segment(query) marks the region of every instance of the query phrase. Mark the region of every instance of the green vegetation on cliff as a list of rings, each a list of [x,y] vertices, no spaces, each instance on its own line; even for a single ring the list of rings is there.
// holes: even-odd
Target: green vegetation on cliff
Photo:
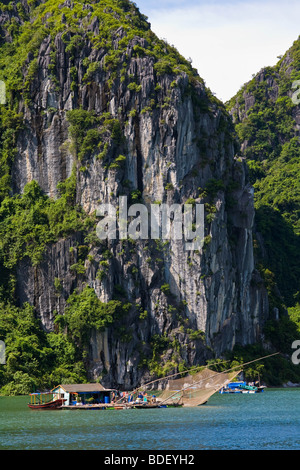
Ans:
[[[0,366],[0,374],[1,394],[14,395],[27,394],[34,390],[48,388],[62,382],[77,382],[86,381],[86,374],[83,361],[79,356],[73,343],[67,335],[55,332],[46,334],[43,330],[35,315],[33,307],[25,303],[21,309],[8,303],[0,302],[0,337],[5,338],[6,352],[6,365]]]
[[[36,59],[43,40],[50,35],[54,38],[57,34],[61,34],[66,46],[66,50],[73,58],[85,41],[90,40],[94,49],[102,49],[106,52],[105,63],[106,69],[112,72],[112,78],[116,78],[118,70],[122,77],[122,68],[127,64],[120,59],[125,58],[128,45],[135,37],[144,39],[144,47],[137,44],[132,50],[137,57],[148,55],[155,59],[155,68],[158,75],[187,73],[191,79],[203,81],[191,65],[174,47],[159,39],[151,30],[146,16],[140,13],[135,4],[127,0],[108,0],[104,2],[77,0],[71,8],[59,0],[49,0],[45,2],[29,2],[31,6],[30,16],[23,10],[23,19],[14,27],[16,22],[13,16],[5,25],[5,29],[12,38],[12,42],[6,42],[1,46],[0,57],[0,78],[5,81],[8,93],[21,95],[28,92],[28,86],[37,71]],[[92,78],[99,65],[86,59],[85,63],[86,71],[84,82]],[[99,34],[95,35],[91,30],[90,26],[95,19],[99,24]],[[0,4],[1,10],[11,12],[13,8],[12,3],[8,5]],[[51,70],[55,74],[55,53],[53,59]],[[27,64],[27,73],[24,78],[23,67]],[[19,10],[23,9],[21,4]]]
[[[266,327],[266,336],[278,350],[286,353],[291,352],[291,342],[299,337],[300,267],[300,148],[299,125],[299,100],[295,99],[295,81],[300,80],[300,37],[275,66],[264,68],[227,103],[227,109],[232,114],[242,151],[248,166],[250,180],[255,189],[256,229],[257,234],[255,244],[257,263],[268,289],[271,313],[277,307],[280,313],[280,322],[270,320]],[[289,318],[283,313],[287,308],[289,312]]]

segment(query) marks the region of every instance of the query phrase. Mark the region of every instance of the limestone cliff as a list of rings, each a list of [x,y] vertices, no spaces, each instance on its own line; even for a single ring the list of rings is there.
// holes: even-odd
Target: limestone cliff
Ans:
[[[102,378],[102,383],[132,387],[149,374],[149,360],[154,359],[155,339],[160,338],[159,361],[169,367],[197,364],[231,349],[236,343],[247,344],[257,341],[268,312],[268,298],[254,263],[252,234],[254,215],[253,190],[247,179],[243,160],[237,157],[233,127],[222,103],[215,99],[195,70],[170,46],[156,38],[146,20],[129,1],[112,2],[100,13],[98,2],[82,3],[68,0],[51,10],[49,1],[39,5],[41,37],[25,59],[23,66],[23,90],[18,95],[18,112],[22,113],[22,124],[16,136],[16,154],[10,169],[13,193],[22,193],[27,183],[35,179],[48,197],[57,199],[59,183],[76,174],[76,202],[91,216],[100,203],[118,204],[118,196],[126,194],[131,202],[181,204],[187,201],[205,204],[205,243],[201,250],[185,251],[183,241],[161,240],[90,241],[81,231],[48,245],[41,262],[36,265],[27,257],[18,263],[16,293],[19,302],[32,303],[46,331],[54,330],[54,315],[63,315],[70,295],[77,287],[81,292],[86,284],[94,289],[99,299],[106,302],[119,295],[133,306],[127,316],[103,331],[91,330],[87,365],[91,379]],[[23,10],[5,11],[6,19],[0,22],[7,26],[7,15],[22,25],[26,14],[34,21],[25,1]],[[82,112],[78,129],[74,109]],[[12,28],[6,34],[5,41],[13,41]],[[55,279],[60,280],[60,291],[55,286]],[[82,270],[71,269],[80,262]]]
[[[272,298],[271,305],[276,312],[278,308],[283,311],[282,306],[290,307],[299,302],[299,283],[300,223],[299,219],[300,207],[300,172],[299,168],[300,150],[299,132],[300,128],[300,101],[299,97],[300,81],[300,39],[298,38],[284,55],[280,58],[275,66],[262,68],[226,105],[233,118],[241,143],[241,152],[248,165],[249,176],[255,190],[256,226],[257,253],[261,270],[268,269],[268,288]]]

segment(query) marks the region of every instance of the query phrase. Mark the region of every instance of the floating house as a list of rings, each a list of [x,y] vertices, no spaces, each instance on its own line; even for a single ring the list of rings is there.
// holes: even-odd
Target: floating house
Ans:
[[[64,403],[65,406],[83,405],[92,403],[96,404],[105,403],[111,403],[114,395],[116,391],[112,389],[106,389],[99,383],[90,383],[86,384],[63,384],[59,385],[50,391],[53,393],[54,399],[61,399],[65,400]]]

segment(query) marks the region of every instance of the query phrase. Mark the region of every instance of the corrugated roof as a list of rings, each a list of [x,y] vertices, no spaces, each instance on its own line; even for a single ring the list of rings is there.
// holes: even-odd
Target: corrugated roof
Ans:
[[[71,393],[82,393],[97,392],[106,391],[106,389],[99,383],[89,383],[87,384],[60,384],[62,385],[56,387],[53,390],[57,389],[58,387],[62,387],[66,392]]]

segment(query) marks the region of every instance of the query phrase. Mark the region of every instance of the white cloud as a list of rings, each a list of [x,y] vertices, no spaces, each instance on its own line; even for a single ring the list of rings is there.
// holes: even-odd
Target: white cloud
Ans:
[[[165,39],[176,47],[183,56],[192,58],[194,67],[198,69],[200,75],[217,97],[225,101],[232,97],[244,83],[251,79],[252,74],[256,73],[264,66],[273,65],[278,61],[277,56],[284,54],[287,50],[298,37],[299,31],[300,3],[289,0],[285,2],[263,0],[259,1],[234,2],[230,1],[205,3],[196,5],[187,1],[184,8],[179,6],[164,8],[164,2],[152,9],[149,3],[147,8],[143,8],[143,0],[137,3],[141,11],[149,16],[153,31],[160,37]]]

